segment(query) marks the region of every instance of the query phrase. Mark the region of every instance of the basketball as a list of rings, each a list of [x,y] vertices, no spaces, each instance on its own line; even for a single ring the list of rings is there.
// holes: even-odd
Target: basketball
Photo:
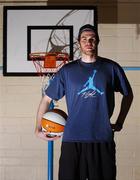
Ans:
[[[63,134],[65,125],[66,123],[67,115],[63,110],[57,109],[53,109],[48,111],[43,115],[41,122],[42,130],[43,131],[48,133],[48,136],[52,136],[50,137],[57,136],[61,136]]]

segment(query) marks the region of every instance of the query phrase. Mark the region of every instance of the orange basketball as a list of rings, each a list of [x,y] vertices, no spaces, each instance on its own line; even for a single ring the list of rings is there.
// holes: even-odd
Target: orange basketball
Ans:
[[[44,114],[42,119],[41,121],[42,131],[44,131],[50,134],[47,135],[54,136],[61,136],[63,134],[64,128],[66,123],[67,115],[63,110],[57,109],[53,109],[51,110],[50,110],[46,113]]]

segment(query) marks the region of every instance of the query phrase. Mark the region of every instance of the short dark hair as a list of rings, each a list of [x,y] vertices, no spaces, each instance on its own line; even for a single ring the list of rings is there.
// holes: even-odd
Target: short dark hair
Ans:
[[[97,43],[99,43],[99,37],[96,27],[90,24],[87,24],[83,26],[79,29],[78,37],[78,41],[80,41],[80,39],[82,32],[87,31],[93,31],[95,33],[96,37]]]

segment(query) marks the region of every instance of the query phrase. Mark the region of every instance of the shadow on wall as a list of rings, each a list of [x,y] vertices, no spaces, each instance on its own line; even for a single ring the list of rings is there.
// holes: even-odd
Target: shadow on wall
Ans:
[[[139,35],[140,35],[140,12],[139,14],[140,8],[140,2],[139,0],[135,0],[135,2],[132,0],[120,0],[118,3],[118,0],[106,0],[108,1],[100,0],[83,0],[81,3],[81,0],[66,0],[68,1],[62,0],[48,0],[47,4],[50,5],[55,5],[59,6],[64,5],[73,5],[78,6],[78,5],[82,6],[89,5],[97,6],[98,16],[98,23],[103,24],[136,24],[136,34]]]

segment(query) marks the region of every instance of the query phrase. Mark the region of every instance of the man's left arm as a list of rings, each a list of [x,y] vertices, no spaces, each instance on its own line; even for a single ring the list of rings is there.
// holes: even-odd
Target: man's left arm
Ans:
[[[132,90],[130,90],[128,95],[123,95],[123,97],[121,103],[120,111],[117,119],[115,124],[111,124],[113,132],[114,131],[120,131],[123,127],[124,122],[126,117],[128,113],[133,100],[133,94]]]

